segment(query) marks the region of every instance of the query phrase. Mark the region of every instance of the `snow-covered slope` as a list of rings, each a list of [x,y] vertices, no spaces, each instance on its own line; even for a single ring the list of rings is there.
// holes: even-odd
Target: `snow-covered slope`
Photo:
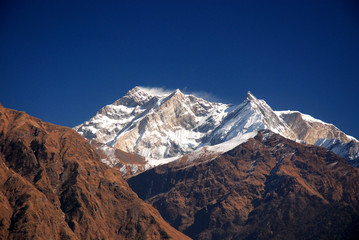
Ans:
[[[324,147],[332,151],[338,155],[342,157],[351,161],[358,161],[359,164],[359,144],[357,141],[353,140],[349,142],[345,143],[344,143],[337,139],[321,139],[323,138],[319,139],[318,140],[315,144],[316,145]]]
[[[294,137],[294,134],[284,121],[279,117],[275,113],[265,101],[257,99],[254,95],[249,92],[248,91],[246,99],[242,102],[244,103],[232,108],[220,124],[209,137],[210,137],[209,145],[217,144],[223,142],[227,141],[237,136],[256,131],[263,129],[268,129],[274,132],[290,138]]]
[[[341,143],[345,144],[351,141],[358,143],[355,139],[346,135],[334,126],[323,122],[308,115],[293,111],[273,111],[265,101],[257,99],[250,91],[243,102],[239,105],[234,105],[210,102],[192,95],[183,94],[181,91],[165,92],[159,90],[140,87],[135,87],[123,97],[112,104],[106,106],[100,110],[90,120],[74,128],[87,139],[92,139],[130,153],[136,153],[147,158],[154,165],[167,162],[193,152],[201,148],[216,145],[217,151],[221,152],[220,146],[228,146],[228,144],[220,145],[234,139],[242,139],[262,129],[268,129],[289,139],[303,141],[310,144],[315,144],[320,139],[338,139]],[[351,156],[356,156],[358,149],[351,149]]]
[[[94,139],[102,143],[113,145],[117,137],[128,129],[132,125],[137,122],[151,110],[160,101],[161,97],[156,95],[154,96],[150,95],[144,91],[137,87],[130,91],[123,97],[112,104],[106,106],[101,109],[88,121],[74,128],[76,130],[87,139]]]

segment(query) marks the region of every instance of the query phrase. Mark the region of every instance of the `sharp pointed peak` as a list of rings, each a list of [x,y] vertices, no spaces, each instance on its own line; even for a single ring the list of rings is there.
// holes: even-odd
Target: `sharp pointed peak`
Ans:
[[[258,101],[258,99],[250,92],[252,91],[248,91],[246,96],[246,100],[251,101]]]
[[[129,91],[137,91],[141,90],[141,87],[140,86],[136,86],[131,90]]]
[[[141,87],[137,86],[135,86],[135,87],[128,91],[127,93],[133,93],[143,91],[143,89]]]
[[[150,95],[145,91],[144,92],[143,88],[137,86],[127,92],[125,96],[126,97],[132,97],[130,98],[137,96],[146,96]]]
[[[152,97],[145,92],[139,87],[134,87],[134,88],[128,91],[124,96],[113,103],[113,105],[124,105],[129,107],[133,107],[143,103],[147,101],[147,100],[151,98]]]
[[[250,91],[248,91],[246,97],[246,98],[243,102],[243,104],[248,104],[252,107],[259,108],[266,108],[271,110],[272,111],[273,111],[270,107],[264,100],[260,99],[259,99],[253,95]]]
[[[181,89],[177,89],[173,91],[173,94],[184,94],[179,90]]]
[[[173,91],[166,97],[169,99],[170,99],[176,96],[176,97],[180,96],[181,97],[185,95],[178,89],[177,89]]]

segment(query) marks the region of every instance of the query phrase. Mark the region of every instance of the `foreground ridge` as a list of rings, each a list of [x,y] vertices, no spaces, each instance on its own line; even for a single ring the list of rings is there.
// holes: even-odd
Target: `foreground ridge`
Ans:
[[[177,231],[164,221],[156,209],[140,200],[116,170],[100,162],[99,157],[86,141],[72,129],[43,122],[22,112],[11,110],[0,106],[0,239],[170,239],[190,239]]]
[[[173,162],[165,165],[159,166],[133,177],[128,180],[130,187],[143,199],[151,203],[170,224],[194,239],[355,239],[359,234],[359,172],[344,160],[325,148],[297,143],[268,130],[261,130],[257,135],[233,149],[214,158],[201,157],[195,164],[189,165],[182,161]]]

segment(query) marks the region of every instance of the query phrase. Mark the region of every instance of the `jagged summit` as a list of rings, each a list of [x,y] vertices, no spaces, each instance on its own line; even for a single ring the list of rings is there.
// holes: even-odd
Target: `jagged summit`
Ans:
[[[178,89],[177,89],[173,91],[164,90],[159,88],[148,88],[144,87],[136,86],[125,94],[125,96],[119,99],[112,104],[115,105],[124,105],[128,107],[134,107],[143,105],[147,103],[151,100],[152,100],[152,102],[156,101],[160,99],[167,99],[172,97],[176,95],[185,95]]]
[[[174,90],[172,94],[174,95],[178,94],[182,94],[183,96],[183,93],[179,90],[181,89],[178,89]]]
[[[246,97],[247,100],[250,101],[258,101],[258,99],[250,92],[252,91],[248,91]]]
[[[74,128],[86,138],[97,140],[98,142],[110,145],[127,152],[136,153],[149,159],[159,159],[177,157],[190,153],[202,147],[215,145],[238,138],[263,129],[267,129],[293,140],[304,141],[315,145],[318,139],[338,139],[345,144],[352,139],[332,125],[323,123],[307,115],[292,111],[276,112],[263,100],[257,98],[249,91],[241,104],[237,105],[219,103],[207,101],[193,95],[184,94],[178,89],[170,91],[159,88],[135,87],[114,103],[106,106],[88,121]]]
[[[135,107],[139,105],[143,105],[146,102],[153,97],[144,91],[140,88],[138,87],[136,87],[126,93],[125,96],[124,96],[113,103],[112,105],[118,105],[116,106],[123,105],[129,107]]]
[[[148,92],[143,91],[143,89],[139,87],[135,86],[137,87],[135,87],[127,92],[124,97],[134,97],[143,95],[146,96],[150,96],[150,94],[146,93]]]
[[[268,129],[283,136],[289,137],[293,137],[294,135],[290,130],[287,125],[282,119],[277,116],[271,108],[264,100],[260,100],[255,97],[251,92],[248,92],[246,97],[244,101],[239,105],[234,108],[223,120],[221,125],[215,130],[211,137],[210,143],[211,145],[220,143],[231,139],[237,136],[245,134],[263,129]]]
[[[132,93],[136,92],[143,91],[142,89],[144,89],[138,86],[135,86],[134,88],[129,91],[128,92],[128,93]]]
[[[174,91],[169,90],[165,90],[161,88],[153,88],[149,87],[137,86],[138,87],[133,88],[146,93],[151,96],[156,96],[161,97],[166,96],[173,92]]]
[[[164,100],[165,101],[174,97],[181,98],[182,98],[186,95],[184,94],[178,89],[175,90],[168,95]]]

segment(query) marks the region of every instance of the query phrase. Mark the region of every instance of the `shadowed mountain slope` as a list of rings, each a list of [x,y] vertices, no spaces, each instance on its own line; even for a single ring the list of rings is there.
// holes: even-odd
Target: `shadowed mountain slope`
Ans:
[[[257,136],[212,160],[201,159],[189,165],[179,161],[159,166],[131,178],[127,181],[131,187],[141,198],[146,200],[159,210],[163,217],[176,228],[194,239],[355,239],[359,234],[359,172],[344,160],[325,148],[297,143],[267,130],[259,131]]]

